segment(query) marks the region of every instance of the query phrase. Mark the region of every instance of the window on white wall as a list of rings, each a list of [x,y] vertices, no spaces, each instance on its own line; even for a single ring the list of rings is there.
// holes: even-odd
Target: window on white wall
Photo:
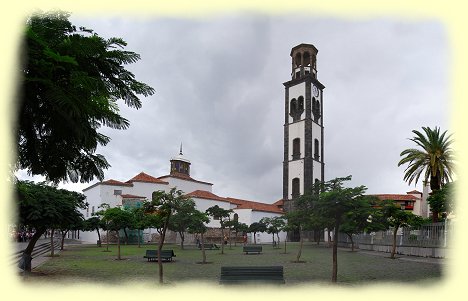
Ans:
[[[114,190],[114,195],[121,195],[122,194],[122,190]]]

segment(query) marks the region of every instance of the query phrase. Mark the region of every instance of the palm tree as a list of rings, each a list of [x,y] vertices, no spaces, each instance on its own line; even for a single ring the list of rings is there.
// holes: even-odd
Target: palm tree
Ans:
[[[410,139],[423,149],[412,149],[414,148],[403,150],[399,156],[404,157],[399,161],[398,166],[409,163],[405,171],[404,180],[411,184],[414,180],[416,184],[424,171],[424,182],[429,180],[431,191],[437,191],[445,184],[452,180],[453,168],[453,153],[450,145],[452,144],[451,135],[446,136],[446,130],[440,135],[440,128],[435,127],[433,130],[428,127],[422,127],[425,133],[425,136],[420,132],[416,130],[411,131],[417,136]],[[438,212],[433,209],[433,221],[436,222],[438,218]]]

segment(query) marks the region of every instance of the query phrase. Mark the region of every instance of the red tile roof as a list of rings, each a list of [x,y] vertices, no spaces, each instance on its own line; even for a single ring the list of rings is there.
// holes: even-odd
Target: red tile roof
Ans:
[[[278,205],[273,204],[269,204],[252,201],[237,199],[229,197],[225,199],[238,206],[234,209],[251,209],[257,211],[269,212],[276,213],[284,213],[282,209],[278,207]]]
[[[422,193],[421,192],[416,190],[412,190],[412,191],[407,192],[407,194],[421,194],[422,196]]]
[[[212,183],[196,180],[185,174],[179,173],[174,173],[170,175],[166,175],[164,176],[158,177],[158,179],[162,179],[169,178],[171,177],[180,179],[190,181],[204,184],[213,185]]]
[[[190,197],[207,199],[221,201],[225,202],[229,202],[226,198],[220,197],[208,191],[200,190],[196,190],[185,195],[189,197]]]
[[[100,182],[98,182],[90,186],[83,189],[82,191],[85,191],[95,187],[99,185],[119,186],[124,186],[131,187],[134,185],[130,183],[126,183],[111,179],[108,180]]]
[[[281,199],[273,203],[273,205],[281,207],[284,206],[284,199]]]
[[[143,172],[142,172],[140,173],[131,179],[126,182],[126,183],[139,182],[151,183],[164,184],[166,185],[170,183],[163,181],[159,179],[149,175]]]
[[[147,197],[134,195],[128,194],[122,194],[121,197],[124,198],[139,198],[143,199]]]
[[[412,195],[405,194],[407,195],[399,194],[376,194],[372,196],[374,196],[378,197],[381,200],[385,200],[404,201],[416,201],[418,198]]]

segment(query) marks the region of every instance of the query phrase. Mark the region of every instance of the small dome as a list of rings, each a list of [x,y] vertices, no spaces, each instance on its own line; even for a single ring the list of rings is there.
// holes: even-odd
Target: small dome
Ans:
[[[171,161],[181,161],[185,162],[190,163],[190,160],[189,160],[185,158],[184,157],[182,154],[180,154],[176,156],[171,158]]]

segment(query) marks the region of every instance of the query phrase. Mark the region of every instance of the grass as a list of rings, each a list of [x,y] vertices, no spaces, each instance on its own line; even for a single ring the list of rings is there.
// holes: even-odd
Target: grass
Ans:
[[[330,248],[305,242],[300,263],[295,263],[298,247],[297,243],[288,243],[286,255],[283,248],[275,249],[270,245],[264,245],[262,254],[255,254],[243,255],[241,246],[225,247],[224,254],[219,250],[206,250],[208,264],[200,264],[202,258],[201,251],[191,246],[181,250],[179,245],[165,245],[164,249],[174,249],[176,255],[174,262],[163,263],[164,273],[164,282],[173,284],[194,281],[214,284],[218,283],[221,266],[241,266],[282,265],[284,269],[284,275],[287,285],[314,283],[330,284],[332,269],[332,252]],[[135,245],[121,245],[121,260],[117,260],[117,246],[112,244],[109,248],[110,252],[105,252],[106,246],[100,248],[93,245],[70,245],[60,252],[60,256],[50,259],[34,270],[34,274],[41,277],[28,277],[26,281],[38,282],[45,281],[80,281],[96,283],[122,284],[131,281],[151,283],[158,283],[158,262],[149,262],[143,258],[146,249],[156,249],[156,245],[142,245],[140,249]],[[338,283],[342,285],[359,285],[389,282],[423,284],[435,282],[441,280],[444,270],[444,265],[435,263],[419,262],[397,259],[391,260],[388,254],[363,252],[340,249],[338,253]]]

